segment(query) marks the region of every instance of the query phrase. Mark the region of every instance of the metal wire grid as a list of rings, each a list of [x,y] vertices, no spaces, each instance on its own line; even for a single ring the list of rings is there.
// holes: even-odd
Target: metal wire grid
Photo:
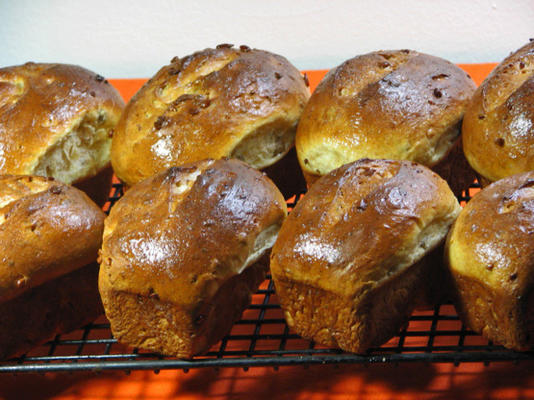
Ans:
[[[58,335],[55,339],[23,356],[0,364],[0,372],[52,372],[90,370],[94,371],[111,370],[152,370],[157,373],[160,369],[184,369],[207,367],[241,367],[245,369],[256,366],[278,366],[299,365],[353,363],[368,364],[372,363],[429,362],[445,362],[457,364],[464,362],[481,362],[534,360],[534,352],[513,352],[491,343],[464,327],[451,304],[440,305],[431,310],[417,311],[411,317],[406,327],[396,336],[383,346],[369,350],[365,355],[351,354],[316,344],[301,338],[290,330],[286,324],[275,293],[273,282],[269,276],[254,296],[251,304],[229,334],[206,354],[190,360],[182,360],[127,347],[117,342],[111,334],[107,320],[103,316],[94,323],[67,335]],[[122,185],[115,184],[107,210],[122,196]],[[458,199],[463,202],[470,200],[469,191]],[[476,190],[480,187],[475,184],[469,189]],[[296,197],[289,207],[296,205]]]

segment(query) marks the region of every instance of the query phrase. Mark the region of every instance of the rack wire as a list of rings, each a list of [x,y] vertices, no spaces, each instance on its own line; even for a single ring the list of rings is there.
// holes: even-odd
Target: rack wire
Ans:
[[[156,373],[164,369],[181,369],[185,371],[194,368],[240,367],[244,369],[260,366],[271,366],[275,368],[292,365],[339,364],[356,363],[360,364],[418,362],[454,363],[510,361],[517,362],[534,359],[534,352],[513,352],[490,342],[463,326],[451,304],[444,304],[431,309],[414,312],[406,326],[393,338],[385,344],[362,355],[346,353],[340,350],[323,346],[301,338],[289,329],[284,319],[270,275],[252,298],[252,303],[244,312],[241,319],[233,326],[232,331],[204,355],[188,360],[182,360],[128,347],[117,342],[112,336],[108,321],[103,316],[95,322],[69,334],[59,335],[53,340],[16,359],[0,362],[0,371],[13,373],[122,370],[128,372],[132,370],[152,370]],[[121,184],[114,184],[107,211],[123,194]],[[465,203],[479,187],[475,182],[458,200]],[[288,205],[293,208],[298,199],[297,195]]]

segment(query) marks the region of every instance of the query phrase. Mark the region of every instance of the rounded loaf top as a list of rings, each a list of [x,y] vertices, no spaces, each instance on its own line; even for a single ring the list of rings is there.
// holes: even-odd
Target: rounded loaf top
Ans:
[[[374,160],[363,159],[356,162],[344,165],[319,179],[299,202],[283,226],[273,249],[271,268],[274,278],[302,282],[313,287],[345,296],[353,296],[378,286],[400,274],[444,240],[450,226],[461,209],[458,202],[445,181],[424,166],[406,161]]]
[[[36,176],[20,176],[2,175],[0,179],[0,299],[7,300],[14,297],[27,290],[82,267],[96,260],[102,240],[105,213],[82,192],[77,189],[54,180]]]
[[[63,64],[29,63],[23,65],[0,68],[0,173],[50,176],[69,184],[94,176],[108,166],[110,161],[111,131],[117,123],[124,107],[124,103],[118,92],[101,76],[79,66]]]
[[[319,177],[342,165],[362,158],[395,159],[414,161],[433,168],[449,154],[460,134],[460,123],[466,106],[476,86],[466,73],[452,63],[437,57],[408,50],[391,51],[378,51],[354,57],[329,72],[315,90],[302,115],[297,131],[296,146],[300,163],[307,177]]]
[[[309,91],[299,71],[282,56],[244,46],[235,49],[230,45],[222,45],[214,49],[206,49],[182,58],[175,57],[170,64],[164,67],[137,92],[128,105],[114,135],[112,147],[112,166],[121,180],[131,185],[170,167],[209,158],[217,159],[225,157],[238,158],[257,168],[267,167],[282,158],[293,145],[297,122],[309,96]]]
[[[449,264],[454,273],[474,279],[493,287],[505,288],[511,293],[518,288],[534,284],[533,266],[534,244],[532,237],[534,233],[534,172],[527,172],[505,178],[488,186],[469,201],[455,223],[448,239],[448,248]]]
[[[132,187],[114,206],[106,222],[103,242],[100,284],[115,290],[147,296],[156,296],[161,300],[187,307],[212,297],[222,284],[251,265],[271,247],[287,212],[284,198],[271,181],[258,171],[237,160],[204,160],[199,162],[171,168]]]
[[[530,42],[503,60],[491,73],[476,91],[470,104],[466,111],[463,123],[463,146],[466,157],[473,168],[487,181],[492,182],[514,174],[534,170],[534,42]]]

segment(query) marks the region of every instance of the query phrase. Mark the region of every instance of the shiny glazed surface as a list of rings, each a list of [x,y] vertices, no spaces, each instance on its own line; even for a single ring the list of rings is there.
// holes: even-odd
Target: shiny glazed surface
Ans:
[[[477,90],[474,95],[471,103],[466,112],[463,124],[463,143],[466,156],[472,167],[485,178],[491,182],[518,173],[534,170],[534,42],[530,42],[502,61],[492,72]]]
[[[272,225],[281,225],[286,215],[286,205],[283,197],[273,184],[259,172],[236,160],[207,160],[179,167],[175,167],[142,182],[128,190],[113,208],[106,222],[102,252],[101,275],[100,282],[105,288],[159,298],[162,302],[170,302],[187,309],[212,296],[222,284],[233,276],[238,275],[254,245],[254,241],[260,232]]]
[[[302,110],[309,96],[309,92],[298,70],[282,57],[271,53],[242,46],[238,49],[223,45],[213,49],[207,49],[182,58],[175,57],[170,64],[164,67],[140,89],[128,104],[116,130],[112,145],[112,165],[119,178],[130,185],[173,166],[210,158],[228,157],[246,136],[265,130],[293,135]],[[281,149],[280,158],[288,151],[293,140],[291,136],[288,147]]]
[[[0,177],[0,300],[4,301],[14,297],[29,289],[95,261],[102,239],[105,214],[82,192],[74,188],[55,181],[40,177],[4,175]]]
[[[451,267],[454,272],[474,278],[490,286],[503,288],[508,292],[519,295],[518,290],[534,282],[534,242],[532,238],[534,231],[534,171],[512,176],[494,183],[479,193],[465,206],[453,227],[448,243]]]
[[[31,174],[38,162],[40,157],[57,141],[81,121],[86,113],[102,109],[107,111],[108,122],[103,126],[112,127],[116,124],[124,106],[121,96],[103,77],[78,66],[62,64],[49,64],[28,63],[18,66],[0,68],[0,172],[6,174]]]
[[[273,250],[271,268],[274,278],[281,277],[346,296],[355,296],[373,288],[416,262],[414,249],[424,237],[419,238],[419,234],[432,224],[444,223],[450,225],[461,208],[444,180],[423,166],[405,161],[370,160],[364,159],[344,166],[323,177],[315,183],[291,213],[281,230]],[[423,248],[420,257],[431,248]]]
[[[350,59],[328,73],[315,90],[303,113],[297,132],[296,145],[300,163],[305,173],[312,176],[320,176],[344,164],[362,158],[403,159],[417,162],[432,167],[445,158],[460,135],[459,125],[466,105],[475,88],[474,83],[466,73],[453,64],[440,58],[407,50],[394,51],[378,51]]]

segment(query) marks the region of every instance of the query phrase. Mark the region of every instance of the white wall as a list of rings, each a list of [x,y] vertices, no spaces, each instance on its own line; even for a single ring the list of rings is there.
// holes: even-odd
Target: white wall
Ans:
[[[60,62],[79,64],[108,77],[149,77],[176,55],[183,56],[196,50],[222,43],[245,44],[283,54],[300,69],[330,68],[355,55],[378,49],[410,48],[441,56],[455,62],[479,62],[498,61],[534,36],[534,0],[447,0],[376,0],[372,1],[324,0],[228,0],[222,1],[124,0],[118,1],[108,0],[76,1],[0,0],[0,66],[19,64],[27,61]]]

